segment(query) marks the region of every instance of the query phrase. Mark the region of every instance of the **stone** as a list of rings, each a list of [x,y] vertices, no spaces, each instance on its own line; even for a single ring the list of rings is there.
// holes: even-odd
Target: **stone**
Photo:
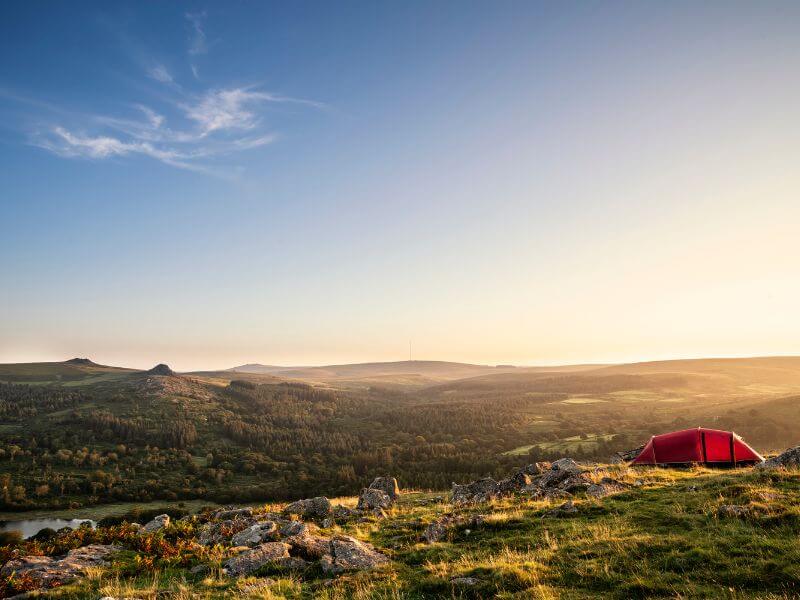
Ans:
[[[122,548],[116,546],[95,544],[71,550],[62,557],[58,558],[43,556],[27,556],[10,560],[0,569],[0,576],[7,577],[13,573],[30,577],[40,588],[49,588],[59,586],[71,580],[84,574],[88,568],[101,566],[105,564],[110,556]]]
[[[240,518],[216,522],[207,523],[199,530],[198,539],[199,544],[207,546],[217,544],[226,544],[230,543],[232,537],[239,532],[249,527],[255,523],[253,517],[240,517]]]
[[[378,508],[381,509],[389,508],[393,503],[393,499],[385,492],[379,489],[369,488],[363,488],[359,497],[357,507],[358,510],[370,510]]]
[[[280,529],[280,535],[285,537],[301,535],[310,531],[310,529],[308,525],[300,521],[290,520],[282,525]]]
[[[236,534],[230,539],[233,546],[255,546],[261,543],[274,540],[278,529],[276,524],[272,521],[265,521],[254,524]]]
[[[226,574],[233,577],[237,577],[251,574],[267,564],[275,563],[283,559],[290,558],[289,552],[290,546],[282,542],[267,542],[226,561],[223,566]]]
[[[438,542],[445,538],[448,535],[452,525],[452,518],[442,517],[431,522],[426,528],[423,534],[423,537],[428,544]]]
[[[451,584],[459,586],[473,586],[478,584],[479,580],[474,577],[455,577],[450,580]]]
[[[549,517],[563,517],[573,515],[578,513],[578,509],[574,504],[572,500],[568,500],[568,501],[558,507],[546,512],[544,516]]]
[[[718,508],[717,513],[718,518],[747,518],[750,514],[750,510],[747,506],[733,505],[723,505]]]
[[[423,534],[423,539],[429,544],[441,541],[449,537],[452,530],[458,527],[467,525],[469,526],[480,527],[485,523],[486,515],[479,514],[470,516],[464,515],[455,515],[449,514],[438,518],[429,524],[426,528]]]
[[[285,542],[291,546],[294,553],[308,559],[318,559],[332,551],[330,545],[331,539],[323,536],[314,535],[309,533],[305,533],[286,538]]]
[[[453,503],[458,504],[484,502],[494,498],[498,495],[498,484],[493,478],[483,478],[468,484],[462,485],[453,483],[451,491],[451,499]]]
[[[276,582],[274,579],[268,578],[261,578],[243,585],[239,588],[243,594],[252,595],[265,592],[269,587],[273,586]]]
[[[645,446],[646,445],[642,445],[636,448],[624,451],[617,452],[611,457],[610,462],[613,464],[627,463],[633,460],[641,453]]]
[[[306,518],[323,518],[328,517],[332,512],[331,502],[325,497],[313,497],[315,498],[299,500],[288,505],[283,510],[284,514],[296,514]]]
[[[348,571],[360,571],[373,569],[389,562],[388,558],[374,549],[370,544],[358,540],[349,536],[337,536],[331,539],[331,553],[323,556],[320,561],[320,566],[325,574],[336,574]]]
[[[338,505],[333,508],[332,515],[333,519],[343,520],[347,520],[355,517],[359,515],[359,511],[340,505]]]
[[[796,446],[785,451],[779,455],[756,465],[756,467],[771,469],[782,468],[796,468],[800,467],[800,446]]]
[[[400,489],[396,478],[392,477],[376,477],[367,488],[372,489],[381,490],[389,496],[392,501],[396,501],[400,494]]]
[[[213,520],[223,521],[224,520],[230,520],[242,518],[248,518],[253,516],[253,509],[250,507],[237,508],[227,507],[216,511],[212,516]]]
[[[572,494],[588,490],[591,485],[590,481],[586,479],[584,475],[580,474],[576,475],[572,475],[568,477],[559,484],[558,488],[562,491]]]
[[[565,480],[571,477],[579,476],[583,470],[575,461],[569,458],[562,458],[552,463],[550,469],[544,473],[538,483],[539,487],[544,488],[554,487],[560,484]]]
[[[509,495],[520,492],[532,483],[532,477],[525,470],[521,470],[510,477],[503,479],[498,482],[497,488],[500,495]]]
[[[150,521],[141,529],[139,533],[142,534],[154,533],[159,531],[169,526],[170,521],[170,517],[166,514],[162,514],[155,517]]]

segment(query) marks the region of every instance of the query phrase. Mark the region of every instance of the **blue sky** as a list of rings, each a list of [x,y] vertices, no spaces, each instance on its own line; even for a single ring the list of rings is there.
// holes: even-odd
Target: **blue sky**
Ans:
[[[797,218],[799,7],[792,3],[540,3],[534,2],[340,3],[81,3],[5,2],[0,7],[0,245],[1,255],[0,361],[60,359],[82,354],[103,362],[141,366],[164,361],[179,369],[223,367],[242,362],[305,364],[405,358],[410,339],[419,358],[526,364],[699,355],[798,353]]]

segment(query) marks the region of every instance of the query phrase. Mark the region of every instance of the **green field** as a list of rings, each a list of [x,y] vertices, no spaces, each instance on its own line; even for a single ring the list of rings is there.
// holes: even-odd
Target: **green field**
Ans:
[[[614,434],[586,434],[582,436],[572,436],[559,440],[551,442],[543,442],[539,444],[529,445],[519,447],[504,453],[505,455],[516,456],[527,455],[530,451],[534,447],[551,452],[559,452],[568,455],[574,452],[578,446],[582,446],[590,448],[596,446],[598,441],[604,441],[608,442],[614,439]]]

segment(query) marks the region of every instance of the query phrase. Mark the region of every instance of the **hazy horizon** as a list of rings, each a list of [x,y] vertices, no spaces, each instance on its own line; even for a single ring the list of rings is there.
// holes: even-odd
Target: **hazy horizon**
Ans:
[[[649,357],[611,361],[599,360],[576,361],[567,363],[563,362],[544,361],[533,363],[506,363],[499,361],[476,362],[472,361],[461,361],[444,358],[405,358],[378,360],[363,359],[346,362],[290,363],[281,364],[270,362],[249,360],[234,364],[187,366],[179,358],[175,361],[166,361],[155,358],[149,362],[123,363],[104,360],[95,356],[75,354],[67,357],[58,356],[48,357],[35,357],[25,360],[12,360],[0,362],[0,364],[51,363],[65,362],[74,359],[88,359],[97,364],[108,366],[147,370],[162,362],[179,372],[193,372],[220,371],[250,365],[257,365],[288,369],[311,368],[366,364],[400,363],[405,362],[445,362],[493,367],[500,366],[511,366],[520,368],[577,366],[582,365],[617,365],[669,361],[748,359],[765,359],[798,358],[800,355],[785,354],[781,355],[726,355]]]
[[[11,59],[0,63],[0,282],[0,363],[88,357],[103,363],[146,368],[163,361],[177,370],[224,368],[246,363],[317,365],[406,359],[411,339],[414,357],[484,364],[564,364],[653,360],[680,357],[800,355],[799,202],[797,93],[800,88],[800,3],[617,3],[611,4],[508,2],[501,11],[491,3],[418,3],[334,6],[327,3],[231,5],[197,2],[186,5],[87,3],[47,5],[8,2],[0,6],[0,52]]]

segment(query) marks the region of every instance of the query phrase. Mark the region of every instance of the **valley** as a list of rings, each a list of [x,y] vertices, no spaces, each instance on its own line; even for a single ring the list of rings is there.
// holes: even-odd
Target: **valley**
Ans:
[[[516,368],[419,361],[326,367],[243,369],[177,374],[167,368],[152,372],[98,365],[87,359],[0,366],[0,511],[13,512],[36,509],[71,510],[107,503],[205,500],[210,502],[279,501],[321,494],[347,495],[356,493],[365,480],[389,471],[415,489],[444,489],[452,482],[498,475],[520,461],[550,460],[567,454],[577,459],[606,461],[616,452],[636,447],[657,433],[699,425],[735,431],[765,455],[795,444],[800,437],[800,357],[770,358],[688,360],[616,365]]]

